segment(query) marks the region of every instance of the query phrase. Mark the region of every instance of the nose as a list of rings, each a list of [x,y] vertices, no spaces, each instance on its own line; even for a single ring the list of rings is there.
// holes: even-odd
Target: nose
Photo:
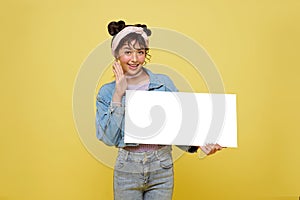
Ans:
[[[135,61],[133,62],[137,61],[137,52],[134,51],[132,54],[132,61]]]

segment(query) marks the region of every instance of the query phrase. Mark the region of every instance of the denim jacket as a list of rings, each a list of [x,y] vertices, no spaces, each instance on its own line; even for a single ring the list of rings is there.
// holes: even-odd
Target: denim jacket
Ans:
[[[96,132],[97,138],[109,146],[123,147],[128,146],[136,146],[139,144],[130,144],[124,143],[124,129],[125,95],[122,98],[122,106],[116,106],[112,105],[111,101],[115,90],[115,81],[108,83],[103,85],[100,89],[97,96],[96,103]],[[156,74],[152,73],[149,69],[143,68],[150,78],[149,91],[160,91],[177,92],[178,90],[175,86],[172,81],[168,76],[161,74]],[[190,146],[177,146],[186,152]]]

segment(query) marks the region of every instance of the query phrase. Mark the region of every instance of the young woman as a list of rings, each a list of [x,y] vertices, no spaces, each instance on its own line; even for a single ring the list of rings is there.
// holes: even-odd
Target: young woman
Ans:
[[[106,84],[101,87],[97,96],[96,107],[97,105],[96,120],[97,138],[109,146],[115,146],[119,149],[114,171],[114,199],[143,200],[167,200],[172,199],[173,187],[173,163],[171,153],[171,146],[164,145],[142,144],[124,144],[124,116],[125,90],[144,90],[173,92],[178,91],[169,77],[165,75],[152,73],[149,69],[144,68],[147,59],[149,59],[149,41],[147,37],[151,35],[151,31],[144,25],[139,24],[133,25],[125,25],[125,21],[109,22],[108,29],[109,34],[113,36],[111,46],[112,53],[115,58],[112,69],[115,76],[115,81]],[[200,148],[208,155],[212,154],[223,148],[218,145],[207,145]],[[192,153],[197,151],[199,147],[180,146],[181,149]]]

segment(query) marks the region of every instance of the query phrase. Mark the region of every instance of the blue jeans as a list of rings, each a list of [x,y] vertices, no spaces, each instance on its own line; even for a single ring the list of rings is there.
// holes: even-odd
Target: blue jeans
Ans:
[[[174,183],[173,168],[173,162],[171,152],[172,151],[171,146],[165,146],[158,150],[154,151],[138,153],[130,152],[120,148],[114,170],[114,200],[171,200],[172,196]]]

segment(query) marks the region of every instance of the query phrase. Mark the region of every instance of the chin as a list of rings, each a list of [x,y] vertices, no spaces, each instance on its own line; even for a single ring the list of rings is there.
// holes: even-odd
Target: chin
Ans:
[[[135,69],[131,69],[129,68],[127,69],[127,73],[131,75],[134,75],[138,73],[142,70],[142,66],[139,66],[139,67]]]

